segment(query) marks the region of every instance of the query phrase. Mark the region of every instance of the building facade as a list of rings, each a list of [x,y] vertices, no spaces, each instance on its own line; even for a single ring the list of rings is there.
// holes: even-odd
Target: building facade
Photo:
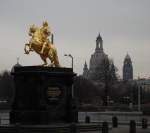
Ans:
[[[93,80],[97,81],[98,79],[99,81],[100,75],[101,77],[99,70],[101,70],[102,62],[104,59],[108,59],[108,56],[104,53],[103,46],[103,41],[101,35],[99,34],[96,39],[96,47],[94,52],[91,56],[89,65],[89,69],[88,67],[86,62],[85,62],[83,70],[83,77]]]
[[[146,92],[150,93],[150,78],[146,79],[147,78],[140,78],[134,81],[137,83],[138,87],[142,87],[140,88],[142,89]]]

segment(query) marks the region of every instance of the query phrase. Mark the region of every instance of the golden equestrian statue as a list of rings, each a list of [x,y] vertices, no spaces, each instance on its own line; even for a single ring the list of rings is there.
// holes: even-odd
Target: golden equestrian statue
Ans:
[[[44,62],[43,66],[47,66],[48,65],[47,60],[47,58],[49,58],[51,62],[52,63],[48,66],[56,67],[60,67],[59,61],[58,59],[57,52],[52,40],[51,38],[51,42],[48,37],[51,36],[51,37],[53,36],[51,32],[50,31],[49,26],[47,21],[44,21],[42,27],[38,27],[34,25],[31,26],[29,30],[29,36],[31,36],[31,38],[29,42],[30,43],[25,44],[25,49],[24,47],[25,54],[29,54],[29,52],[34,51],[38,54],[39,54],[41,58]]]

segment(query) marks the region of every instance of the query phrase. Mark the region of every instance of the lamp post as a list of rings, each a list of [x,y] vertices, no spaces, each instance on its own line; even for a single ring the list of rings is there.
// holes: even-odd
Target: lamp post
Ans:
[[[66,54],[63,56],[67,56],[71,58],[72,62],[72,70],[73,68],[73,56],[70,54]]]
[[[138,110],[140,113],[141,109],[141,86],[138,86]]]
[[[65,54],[64,56],[70,57],[72,61],[72,71],[73,69],[73,56],[70,54]],[[72,84],[72,99],[74,96],[74,86]]]

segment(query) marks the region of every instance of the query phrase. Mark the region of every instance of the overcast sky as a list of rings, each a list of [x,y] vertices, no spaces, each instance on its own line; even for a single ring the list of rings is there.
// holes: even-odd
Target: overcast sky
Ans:
[[[74,71],[79,74],[83,73],[82,72],[83,66],[85,59],[89,65],[89,60],[91,55],[94,51],[95,47],[95,41],[98,34],[100,32],[104,42],[104,51],[109,57],[113,59],[115,64],[119,70],[119,73],[122,77],[122,71],[123,61],[125,56],[128,52],[132,59],[133,63],[134,73],[134,77],[137,78],[138,76],[143,77],[150,77],[150,9],[150,0],[1,0],[0,3],[0,72],[6,69],[10,70],[12,66],[16,63],[17,57],[20,57],[20,64],[25,65],[38,65],[42,63],[42,62],[38,55],[32,52],[30,55],[24,55],[24,44],[28,42],[29,38],[28,33],[29,25],[34,24],[40,26],[44,20],[48,21],[52,30],[54,34],[54,42],[57,48],[58,53],[62,66],[69,67],[71,66],[71,59],[63,56],[65,54],[71,53],[74,58]]]

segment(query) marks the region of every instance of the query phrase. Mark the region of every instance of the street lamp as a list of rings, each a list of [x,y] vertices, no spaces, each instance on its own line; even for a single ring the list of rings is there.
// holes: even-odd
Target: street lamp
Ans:
[[[70,54],[65,54],[64,56],[70,57],[72,61],[72,71],[73,69],[73,56]],[[72,84],[72,99],[74,96],[74,86]]]
[[[141,88],[143,87],[139,86],[138,87],[138,110],[140,113],[141,109]]]
[[[72,60],[72,71],[73,69],[73,56],[70,54],[66,54],[63,56],[67,56],[71,58]]]

